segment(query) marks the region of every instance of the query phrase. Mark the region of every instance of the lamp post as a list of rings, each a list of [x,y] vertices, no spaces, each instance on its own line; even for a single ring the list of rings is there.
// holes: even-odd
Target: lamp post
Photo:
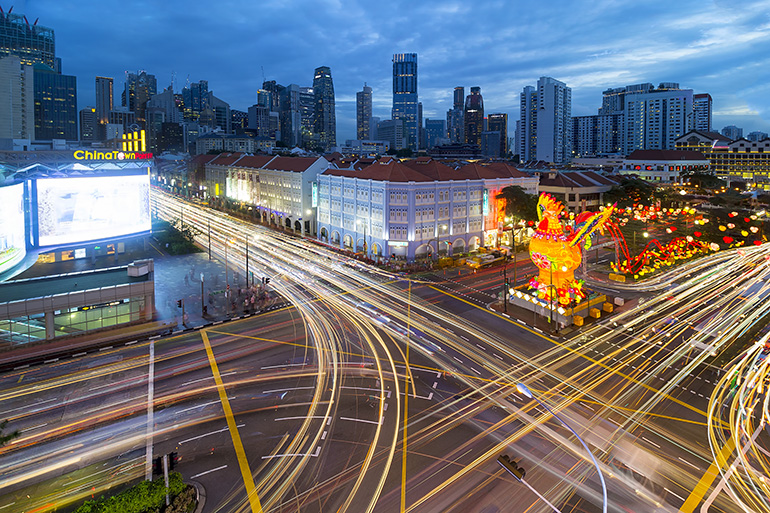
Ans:
[[[553,411],[544,403],[532,394],[531,390],[525,385],[517,382],[516,387],[518,391],[528,398],[534,400],[544,408],[565,427],[570,430],[581,443],[582,445],[588,453],[599,475],[602,487],[603,497],[603,504],[602,509],[603,513],[607,513],[607,492],[606,485],[603,474],[593,454],[589,449],[587,445],[579,435],[557,414]]]
[[[363,238],[363,244],[364,256],[368,258],[368,246],[366,238],[367,238],[367,221],[358,219],[355,224],[363,226],[364,237]]]
[[[443,225],[437,226],[437,248],[436,250],[437,260],[440,259],[440,242],[441,230],[445,230],[447,229],[447,225]],[[448,254],[448,249],[447,252]]]

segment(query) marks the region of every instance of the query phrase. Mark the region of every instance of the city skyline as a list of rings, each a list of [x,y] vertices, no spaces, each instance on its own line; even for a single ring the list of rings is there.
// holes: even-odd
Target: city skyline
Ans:
[[[710,93],[714,100],[714,129],[736,124],[747,133],[758,130],[770,131],[770,107],[766,103],[768,75],[763,66],[767,58],[758,48],[770,39],[768,2],[755,2],[738,10],[724,4],[613,4],[613,19],[602,6],[569,4],[576,17],[563,16],[568,4],[516,11],[492,3],[469,7],[458,3],[422,4],[408,8],[368,6],[352,2],[277,5],[254,7],[230,1],[217,10],[228,16],[214,16],[202,5],[178,6],[174,1],[162,4],[140,3],[132,7],[137,23],[114,25],[93,20],[113,19],[123,9],[115,2],[85,3],[73,17],[71,9],[48,0],[18,4],[14,10],[55,30],[57,55],[63,59],[62,73],[78,76],[78,110],[95,104],[94,80],[96,76],[113,77],[119,91],[127,72],[147,71],[157,77],[159,91],[171,84],[173,72],[176,92],[188,81],[208,80],[210,90],[240,111],[254,104],[263,78],[285,84],[311,85],[315,68],[328,65],[335,79],[338,143],[356,136],[356,94],[364,81],[373,89],[373,115],[387,120],[392,106],[392,54],[412,51],[420,57],[419,93],[425,119],[446,119],[455,86],[482,87],[486,113],[505,112],[511,121],[518,119],[520,90],[543,76],[554,77],[573,89],[572,116],[594,114],[601,105],[601,90],[644,82],[675,81],[697,93]],[[483,31],[467,31],[468,20],[477,20]],[[513,121],[507,134],[513,138]]]

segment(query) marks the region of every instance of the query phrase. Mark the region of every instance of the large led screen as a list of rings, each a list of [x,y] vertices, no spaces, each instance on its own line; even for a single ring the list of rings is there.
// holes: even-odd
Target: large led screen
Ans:
[[[39,246],[46,246],[73,243],[110,238],[151,230],[149,191],[149,175],[132,175],[125,176],[58,178],[37,180],[37,205]]]
[[[0,274],[19,263],[26,256],[24,206],[23,202],[24,188],[23,184],[11,185],[13,186],[0,187]]]

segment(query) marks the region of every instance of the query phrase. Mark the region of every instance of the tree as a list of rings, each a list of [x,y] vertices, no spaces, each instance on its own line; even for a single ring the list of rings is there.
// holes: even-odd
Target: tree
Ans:
[[[505,200],[505,215],[512,218],[513,224],[517,224],[519,220],[533,220],[537,219],[537,209],[538,197],[528,193],[522,188],[516,185],[512,185],[503,188],[495,198]]]
[[[685,180],[691,184],[701,188],[710,190],[719,189],[726,186],[726,182],[713,175],[702,173],[694,173],[681,176],[683,180]]]
[[[655,186],[644,180],[628,176],[624,176],[618,185],[604,193],[604,198],[607,203],[616,203],[619,208],[623,208],[640,204],[649,204],[655,190]]]
[[[8,422],[7,418],[6,420],[0,422],[0,447],[4,446],[8,442],[20,436],[20,431],[16,430],[8,434],[4,434],[3,432]]]
[[[399,149],[396,153],[396,157],[401,158],[409,158],[413,157],[413,152],[411,148],[402,148],[404,149]]]

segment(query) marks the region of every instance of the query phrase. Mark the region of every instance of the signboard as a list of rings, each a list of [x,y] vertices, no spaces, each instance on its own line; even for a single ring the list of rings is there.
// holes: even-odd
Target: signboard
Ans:
[[[482,210],[483,215],[488,215],[489,211],[489,193],[488,189],[484,189],[483,193]]]
[[[313,207],[317,207],[318,205],[318,183],[313,181],[312,186],[312,201],[311,206]]]
[[[408,246],[408,242],[404,241],[389,241],[388,244],[390,246],[404,247]]]

